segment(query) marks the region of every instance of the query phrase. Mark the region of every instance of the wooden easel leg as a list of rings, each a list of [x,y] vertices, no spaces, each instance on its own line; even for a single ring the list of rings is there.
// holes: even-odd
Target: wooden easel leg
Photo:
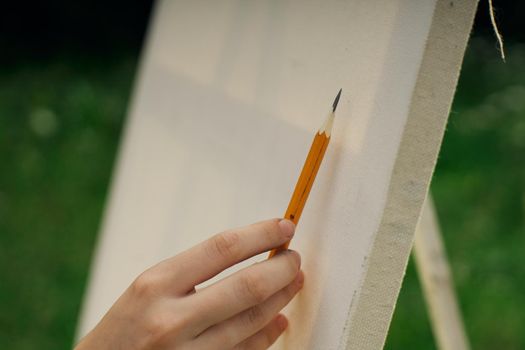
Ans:
[[[435,212],[432,198],[430,193],[426,200],[416,231],[413,251],[420,280],[422,284],[424,296],[429,311],[430,319],[434,335],[438,344],[438,348],[444,350],[465,350],[470,348],[458,306],[449,265],[444,248]]]

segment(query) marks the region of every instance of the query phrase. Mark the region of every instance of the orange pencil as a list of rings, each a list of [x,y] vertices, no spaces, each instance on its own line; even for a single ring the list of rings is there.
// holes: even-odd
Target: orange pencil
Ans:
[[[297,225],[316,176],[330,140],[331,132],[336,108],[339,101],[342,89],[338,93],[334,101],[332,108],[325,121],[314,137],[311,147],[306,159],[285,214],[284,218],[289,219]],[[270,251],[269,258],[270,258],[279,252],[288,248],[290,241]]]

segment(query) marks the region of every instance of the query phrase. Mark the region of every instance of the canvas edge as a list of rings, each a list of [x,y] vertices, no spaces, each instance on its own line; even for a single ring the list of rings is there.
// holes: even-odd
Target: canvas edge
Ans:
[[[349,350],[381,349],[384,345],[412,246],[416,227],[434,170],[458,79],[460,70],[477,6],[477,0],[460,1],[437,0],[428,38],[418,74],[406,123],[393,169],[385,206],[383,216],[367,259],[367,267],[362,284],[356,295],[356,300],[352,303],[340,343],[339,348]]]

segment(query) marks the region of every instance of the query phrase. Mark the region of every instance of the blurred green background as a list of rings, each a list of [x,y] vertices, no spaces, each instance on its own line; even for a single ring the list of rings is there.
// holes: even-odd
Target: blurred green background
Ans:
[[[9,5],[0,18],[0,156],[2,163],[0,174],[0,349],[67,349],[71,347],[88,271],[134,78],[151,2],[131,4],[122,1],[76,2],[54,1],[44,6],[35,2],[33,13],[25,10],[33,4]],[[524,8],[518,1],[495,1],[507,42],[507,63],[501,61],[488,21],[486,4],[480,4],[473,36],[468,49],[432,187],[468,335],[474,349],[525,349],[525,222],[525,48],[521,20],[517,16]],[[416,272],[411,261],[404,281],[386,345],[387,349],[436,349]]]

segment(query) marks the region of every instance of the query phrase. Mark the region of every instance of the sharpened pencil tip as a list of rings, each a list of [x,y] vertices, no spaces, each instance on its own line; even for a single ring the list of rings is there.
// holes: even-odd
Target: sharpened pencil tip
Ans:
[[[333,111],[334,113],[336,109],[342,92],[342,88],[341,88],[338,93],[334,101],[333,106]]]

